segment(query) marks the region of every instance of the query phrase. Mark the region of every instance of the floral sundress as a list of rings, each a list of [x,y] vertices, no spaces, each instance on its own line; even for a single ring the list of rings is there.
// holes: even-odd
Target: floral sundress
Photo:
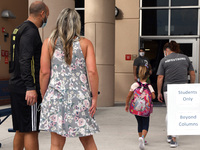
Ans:
[[[51,62],[51,74],[49,84],[41,105],[41,109],[40,124],[39,126],[40,130],[45,130],[50,132],[54,132],[62,136],[67,137],[80,137],[92,135],[95,133],[99,132],[99,128],[94,118],[90,117],[89,109],[91,105],[91,98],[87,76],[86,65],[85,59],[82,52],[80,45],[79,39],[74,40],[73,44],[72,59],[71,65],[67,65],[64,58],[64,54],[61,42],[62,41],[58,38],[53,56]]]

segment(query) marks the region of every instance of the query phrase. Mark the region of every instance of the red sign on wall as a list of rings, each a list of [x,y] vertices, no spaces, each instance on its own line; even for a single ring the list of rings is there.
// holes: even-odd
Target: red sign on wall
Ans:
[[[2,28],[2,32],[4,33],[5,32],[5,28],[3,26]]]
[[[126,54],[125,56],[125,60],[132,60],[131,54]]]
[[[8,57],[5,57],[5,64],[8,64]]]
[[[5,53],[5,57],[8,57],[8,51],[6,50],[3,52]]]
[[[5,51],[3,50],[1,50],[1,56],[4,57],[5,55]]]

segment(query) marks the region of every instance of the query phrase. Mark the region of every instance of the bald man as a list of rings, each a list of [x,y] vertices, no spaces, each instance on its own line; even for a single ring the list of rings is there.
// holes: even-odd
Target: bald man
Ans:
[[[9,83],[10,87],[11,105],[12,113],[13,129],[16,131],[13,143],[13,150],[23,150],[24,147],[27,150],[39,150],[38,137],[38,131],[40,113],[38,107],[41,102],[41,97],[39,84],[39,80],[40,60],[42,43],[41,38],[39,34],[38,28],[43,27],[46,25],[49,14],[49,10],[45,3],[40,1],[36,1],[31,4],[29,9],[30,13],[29,18],[16,28],[14,29],[11,40],[11,60],[9,64],[10,79]]]

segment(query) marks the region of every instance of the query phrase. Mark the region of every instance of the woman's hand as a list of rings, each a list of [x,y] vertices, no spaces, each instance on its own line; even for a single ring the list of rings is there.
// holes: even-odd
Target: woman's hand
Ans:
[[[93,117],[96,111],[97,104],[97,100],[93,99],[92,100],[92,105],[89,110],[91,117]]]

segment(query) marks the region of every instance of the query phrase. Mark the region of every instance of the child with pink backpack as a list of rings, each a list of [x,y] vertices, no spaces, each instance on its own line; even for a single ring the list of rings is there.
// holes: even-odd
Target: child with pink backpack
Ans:
[[[126,99],[126,104],[125,109],[128,113],[129,110],[131,114],[134,114],[138,123],[139,144],[139,148],[142,150],[144,149],[146,144],[147,144],[147,141],[145,141],[145,138],[147,134],[149,126],[149,118],[151,112],[152,114],[153,108],[152,99],[155,99],[155,94],[154,90],[152,86],[146,82],[149,76],[149,70],[148,66],[140,66],[139,69],[138,75],[140,81],[136,82],[132,84],[130,90]],[[132,98],[130,105],[129,102],[131,98],[133,94],[133,100]]]

